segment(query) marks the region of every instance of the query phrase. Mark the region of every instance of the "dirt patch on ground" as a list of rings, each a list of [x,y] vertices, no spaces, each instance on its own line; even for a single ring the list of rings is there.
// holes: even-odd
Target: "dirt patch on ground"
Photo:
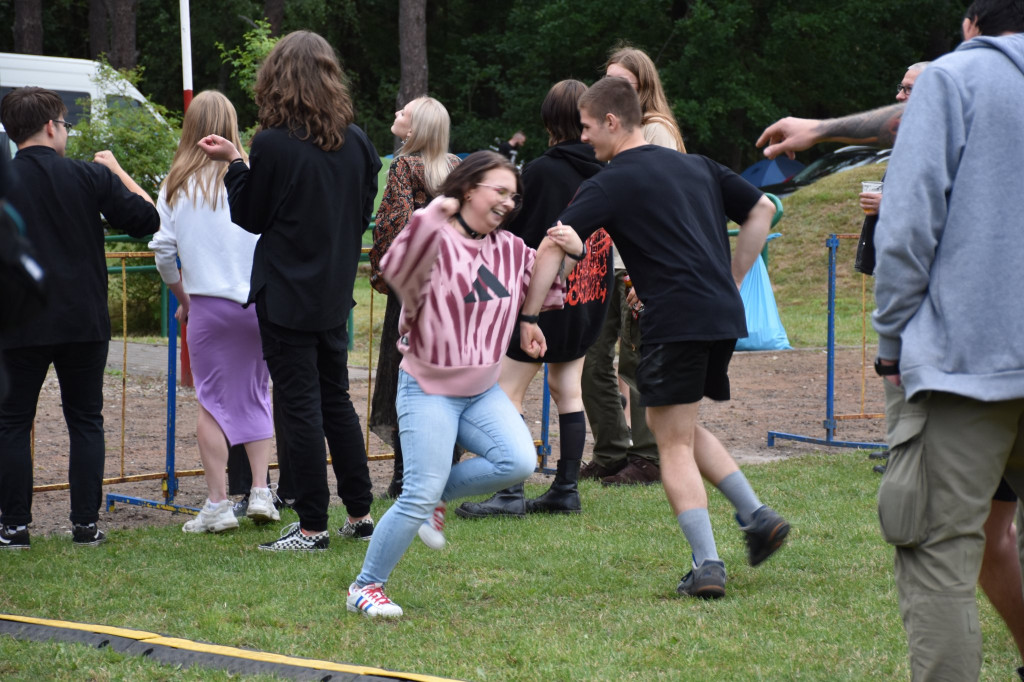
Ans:
[[[734,357],[730,370],[733,400],[723,404],[706,401],[701,407],[701,422],[720,438],[736,459],[744,465],[828,449],[790,440],[777,440],[774,448],[765,445],[768,430],[825,438],[827,356],[823,350],[795,350],[791,351],[739,353]],[[108,374],[106,378],[105,425],[107,437],[106,477],[111,478],[166,471],[167,386],[165,377]],[[35,428],[35,486],[67,484],[68,440],[61,412],[58,384],[51,370],[40,397]],[[882,387],[869,367],[865,376],[862,368],[862,349],[842,349],[837,353],[835,379],[835,415],[882,413],[884,406]],[[177,388],[175,471],[201,469],[195,436],[196,402],[192,389]],[[38,535],[70,531],[68,491],[37,492],[34,499],[32,533]],[[113,511],[101,510],[100,526],[113,530],[148,525],[179,525],[186,519],[181,514],[120,504]],[[885,436],[883,419],[839,420],[836,440],[881,442]],[[160,480],[106,485],[105,491],[163,502]],[[180,487],[174,503],[197,507],[206,499],[203,476],[179,477]],[[536,437],[540,434],[542,384],[539,379],[534,382],[528,397],[527,418]],[[369,464],[376,495],[384,491],[390,478],[391,461],[380,461]],[[364,426],[368,394],[367,379],[352,380],[352,396]],[[390,452],[375,436],[370,435],[370,455],[381,455]],[[551,430],[552,462],[558,457],[557,421],[554,417]],[[533,481],[544,482],[548,477],[534,473]],[[590,433],[584,458],[589,460]],[[121,424],[125,424],[123,457]],[[125,397],[124,419],[121,402],[122,391]],[[868,349],[867,358],[874,358],[874,349]]]

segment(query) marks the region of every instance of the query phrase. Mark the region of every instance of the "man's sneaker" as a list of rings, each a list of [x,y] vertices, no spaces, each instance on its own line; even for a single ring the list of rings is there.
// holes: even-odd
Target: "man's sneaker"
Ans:
[[[346,602],[348,611],[355,612],[361,612],[369,617],[398,617],[403,615],[403,610],[383,593],[383,583],[373,583],[361,588],[356,583],[352,583],[349,588]]]
[[[249,501],[249,494],[245,494],[241,499],[234,503],[232,510],[235,517],[237,518],[241,518],[245,517],[248,509]]]
[[[442,501],[435,508],[431,516],[419,527],[418,532],[419,537],[429,548],[437,550],[443,549],[446,544],[444,529],[446,509],[446,503]]]
[[[689,596],[706,599],[716,599],[725,596],[726,574],[724,561],[707,559],[698,566],[694,565],[691,571],[684,576],[677,587],[677,593],[684,596]]]
[[[30,541],[29,532],[26,526],[1,525],[0,528],[0,549],[30,549]]]
[[[609,476],[612,476],[619,472],[625,466],[625,462],[616,468],[608,468],[603,466],[595,461],[591,461],[582,466],[579,473],[579,480],[590,479],[599,480]]]
[[[790,530],[790,524],[775,511],[767,506],[761,506],[752,516],[750,524],[746,526],[740,526],[746,536],[746,541],[748,552],[748,561],[751,566],[757,566],[781,548]]]
[[[329,546],[329,534],[326,530],[311,536],[304,535],[300,529],[300,524],[296,521],[282,529],[279,539],[271,542],[260,544],[258,549],[269,551],[320,551],[327,550]]]
[[[371,540],[374,529],[374,523],[372,519],[368,517],[354,522],[346,521],[344,526],[338,529],[337,533],[340,537],[349,538],[365,541]]]
[[[186,533],[217,533],[238,527],[238,521],[233,512],[233,504],[228,498],[218,503],[212,503],[208,498],[197,516],[183,524],[182,531]]]
[[[629,455],[627,465],[616,474],[602,479],[602,485],[607,486],[638,485],[651,485],[661,481],[660,468],[657,464],[637,456]]]
[[[248,497],[248,503],[246,512],[246,516],[258,524],[280,521],[280,514],[278,510],[275,506],[274,495],[272,491],[268,488],[256,488],[252,488]]]
[[[96,546],[106,541],[106,533],[98,528],[95,522],[88,524],[73,524],[72,534],[74,546]]]

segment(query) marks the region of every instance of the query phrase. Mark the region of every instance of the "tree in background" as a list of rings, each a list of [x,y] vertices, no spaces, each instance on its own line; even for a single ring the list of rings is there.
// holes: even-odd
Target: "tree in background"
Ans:
[[[402,109],[407,103],[416,98],[428,94],[428,68],[427,45],[426,0],[400,0],[399,9],[399,25],[400,85],[396,100],[396,109]]]
[[[43,54],[42,0],[15,0],[14,9],[13,35],[15,52],[27,54]]]
[[[137,70],[116,70],[101,57],[100,68],[95,80],[108,95],[105,102],[79,101],[84,112],[89,112],[75,127],[75,134],[69,137],[66,155],[71,158],[91,161],[95,152],[106,149],[112,151],[120,164],[131,177],[155,199],[161,182],[170,167],[178,143],[180,121],[159,104],[139,105],[127,92],[127,83],[137,84],[142,76]]]
[[[302,28],[319,32],[338,50],[355,101],[357,120],[380,151],[390,150],[395,96],[404,86],[400,53],[411,48],[400,31],[401,5],[408,1],[423,7],[426,32],[425,58],[409,58],[410,66],[433,64],[429,93],[444,102],[451,114],[453,151],[484,149],[492,139],[522,128],[528,137],[524,159],[543,153],[545,137],[538,108],[550,84],[571,76],[589,83],[599,77],[609,50],[622,40],[647,51],[655,61],[689,148],[739,169],[761,157],[752,142],[766,125],[785,114],[825,118],[890,103],[895,81],[908,64],[940,56],[957,45],[960,17],[969,0],[837,0],[827,3],[796,3],[789,0],[593,0],[512,0],[502,3],[457,0],[220,0],[192,3],[193,74],[195,90],[217,88],[235,103],[243,127],[256,120],[251,93],[235,82],[231,67],[222,63],[217,42],[230,49],[244,45],[245,36],[264,15],[271,19],[271,36]],[[145,71],[139,89],[172,109],[182,109],[177,1],[169,0],[130,0],[137,4],[137,51]],[[92,57],[86,26],[96,0],[48,0],[42,7],[43,53],[57,56]],[[0,1],[0,25],[15,25],[21,5],[39,7],[40,0]],[[13,49],[14,34],[0,34],[0,51]]]

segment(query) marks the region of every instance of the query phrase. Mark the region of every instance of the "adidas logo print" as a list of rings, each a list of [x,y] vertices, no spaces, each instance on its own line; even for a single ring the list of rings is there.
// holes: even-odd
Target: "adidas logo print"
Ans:
[[[478,269],[477,278],[473,283],[473,290],[463,298],[466,303],[482,302],[492,300],[495,296],[498,298],[508,298],[510,294],[494,274],[482,265]],[[493,296],[488,292],[488,288],[495,295]]]

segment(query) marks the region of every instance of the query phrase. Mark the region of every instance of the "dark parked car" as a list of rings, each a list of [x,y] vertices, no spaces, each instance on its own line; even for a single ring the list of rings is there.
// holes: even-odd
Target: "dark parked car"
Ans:
[[[832,174],[845,171],[865,165],[883,163],[889,160],[891,149],[882,149],[866,146],[847,146],[826,154],[806,167],[784,182],[760,187],[762,191],[781,197],[791,194],[802,187],[812,184],[822,178]]]

